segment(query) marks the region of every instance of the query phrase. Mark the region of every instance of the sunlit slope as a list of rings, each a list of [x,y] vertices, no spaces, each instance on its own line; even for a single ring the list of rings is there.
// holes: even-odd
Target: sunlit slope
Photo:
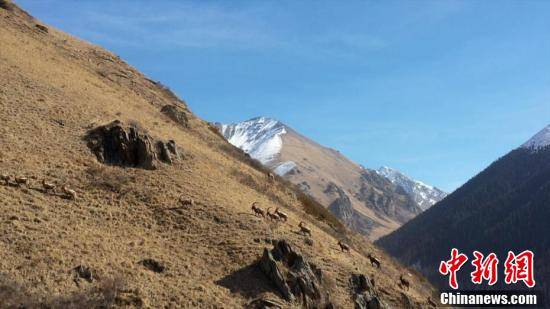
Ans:
[[[11,176],[8,184],[0,183],[0,305],[12,301],[37,303],[85,298],[97,292],[112,295],[116,307],[242,307],[257,298],[265,297],[283,303],[285,307],[300,307],[299,303],[285,303],[277,290],[255,264],[270,239],[285,239],[299,252],[322,269],[333,304],[340,308],[353,307],[348,281],[352,273],[363,273],[376,280],[376,288],[381,300],[394,307],[400,307],[404,300],[396,280],[405,270],[372,245],[353,235],[336,231],[315,215],[308,214],[292,189],[277,181],[270,181],[264,172],[238,159],[233,150],[207,123],[195,117],[179,99],[161,85],[149,80],[114,54],[41,24],[17,8],[0,1],[0,174]],[[174,140],[182,155],[170,164],[158,161],[153,170],[104,164],[92,153],[85,139],[90,130],[117,119],[140,130],[155,140]],[[252,214],[250,206],[255,200],[263,209],[279,207],[290,216],[286,223],[271,223]],[[406,297],[418,308],[426,302],[430,287],[424,280],[414,275],[410,277],[413,284]],[[187,120],[178,122],[162,111],[167,105],[178,107]],[[382,270],[376,270],[364,256],[373,252],[382,262]],[[312,231],[311,240],[299,233],[298,223],[303,219]],[[346,239],[353,249],[351,254],[340,253],[337,240]],[[72,201],[60,188],[64,183],[78,194]],[[43,179],[58,185],[55,191],[44,189]],[[14,176],[28,177],[28,184],[17,185]],[[180,199],[194,201],[193,205],[181,205]]]

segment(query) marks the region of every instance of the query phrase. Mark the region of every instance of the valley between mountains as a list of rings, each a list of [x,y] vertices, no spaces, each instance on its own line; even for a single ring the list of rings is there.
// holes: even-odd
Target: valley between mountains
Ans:
[[[460,273],[458,282],[463,289],[537,291],[550,300],[550,229],[550,125],[494,162],[450,194],[387,166],[376,168],[361,166],[337,150],[324,146],[276,119],[259,117],[232,124],[210,123],[197,116],[192,110],[205,102],[185,102],[161,82],[148,77],[114,53],[45,24],[10,0],[0,0],[0,227],[0,308],[387,308],[438,308],[439,291],[448,288],[447,278],[437,271],[441,261],[449,259],[450,250],[496,252],[501,259],[509,251],[533,250],[536,286],[532,290],[519,285],[472,285],[468,271]]]

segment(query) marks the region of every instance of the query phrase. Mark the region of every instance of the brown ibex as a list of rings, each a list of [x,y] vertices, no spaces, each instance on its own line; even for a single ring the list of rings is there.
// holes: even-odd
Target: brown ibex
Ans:
[[[281,219],[282,220],[286,222],[288,218],[288,215],[285,213],[279,210],[279,208],[278,206],[275,210],[275,214],[277,214]]]
[[[23,185],[27,185],[28,183],[28,178],[26,177],[20,176],[16,176],[15,179],[15,183],[19,186]]]
[[[55,193],[55,191],[56,185],[54,183],[50,183],[43,179],[42,181],[42,185],[46,193],[47,192],[51,190]]]
[[[5,185],[9,185],[9,182],[11,178],[11,176],[7,174],[3,174],[1,175],[0,176],[0,180],[4,181],[5,183]]]
[[[298,226],[299,226],[301,231],[305,236],[307,234],[311,237],[312,236],[311,229],[305,226],[303,222],[301,221]]]
[[[76,191],[73,190],[68,187],[66,184],[62,186],[62,190],[67,196],[68,197],[73,200],[76,200],[77,196],[77,195]]]
[[[410,282],[406,279],[402,276],[404,275],[400,275],[399,281],[400,279],[400,284],[405,290],[405,286],[407,291],[408,291],[410,287]]]
[[[350,252],[350,248],[347,244],[343,243],[340,241],[338,241],[338,245],[339,245],[342,252],[347,251],[349,254]]]
[[[280,217],[275,213],[271,213],[270,210],[272,208],[268,208],[266,212],[267,218],[271,220],[276,221],[280,220]]]
[[[381,268],[381,264],[380,260],[373,256],[369,253],[367,257],[368,257],[370,261],[372,266],[374,266],[379,269]]]
[[[257,203],[258,202],[254,202],[252,205],[251,209],[252,209],[255,215],[260,216],[264,218],[265,218],[265,214],[264,210],[263,210],[257,206],[256,207]]]

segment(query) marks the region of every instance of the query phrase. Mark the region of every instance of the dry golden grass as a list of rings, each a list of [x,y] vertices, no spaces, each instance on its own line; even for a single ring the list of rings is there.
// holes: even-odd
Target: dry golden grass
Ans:
[[[33,21],[17,11],[0,10],[0,173],[30,177],[29,186],[0,185],[0,273],[7,282],[17,282],[24,294],[12,293],[13,299],[0,298],[0,307],[27,295],[40,302],[77,299],[82,295],[95,295],[101,300],[103,288],[118,277],[125,287],[114,289],[114,306],[180,308],[242,307],[256,297],[265,296],[280,300],[277,292],[254,265],[266,244],[265,240],[283,238],[325,271],[336,307],[351,308],[348,280],[352,272],[361,272],[375,278],[384,301],[395,307],[401,304],[400,288],[396,285],[397,277],[407,271],[359,236],[339,233],[304,210],[304,200],[295,194],[295,190],[279,183],[270,183],[263,171],[227,151],[227,143],[209,128],[207,123],[191,115],[188,130],[176,125],[159,110],[166,104],[183,104],[167,90],[152,82],[111,53],[50,28],[48,33],[37,30]],[[161,164],[155,171],[101,165],[82,141],[89,128],[115,120],[127,122],[135,120],[154,137],[174,140],[184,150],[185,158],[172,165]],[[263,209],[279,206],[290,215],[288,223],[274,224],[251,215],[250,204],[257,200]],[[68,185],[77,191],[78,197],[75,201],[67,199],[59,192],[53,193],[42,190],[41,179]],[[415,275],[409,296],[420,306],[431,292],[431,286]],[[80,265],[90,267],[94,280],[90,283],[82,280],[76,285],[74,268]],[[313,230],[313,245],[307,245],[296,224],[304,219]],[[152,272],[138,262],[149,258],[160,262],[167,267],[163,273]],[[370,251],[383,259],[383,269],[379,271],[370,266],[364,255]],[[354,249],[351,254],[342,254],[337,247],[338,238],[347,238]],[[181,208],[177,200],[182,195],[198,202],[192,207]]]

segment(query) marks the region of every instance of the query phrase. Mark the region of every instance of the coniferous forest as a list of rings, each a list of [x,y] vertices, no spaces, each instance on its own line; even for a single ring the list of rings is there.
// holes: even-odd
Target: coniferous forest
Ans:
[[[550,269],[546,262],[550,259],[550,147],[536,150],[521,148],[512,151],[492,164],[457,190],[430,209],[409,222],[397,231],[379,240],[378,244],[404,263],[417,269],[442,288],[447,288],[447,277],[440,275],[438,271],[439,262],[450,259],[451,248],[456,248],[461,252],[469,256],[469,260],[457,275],[461,289],[489,288],[486,284],[474,287],[470,282],[472,253],[475,249],[486,255],[492,252],[496,253],[500,261],[498,267],[499,282],[492,289],[522,289],[527,287],[521,282],[516,285],[505,285],[504,280],[504,264],[508,251],[519,253],[525,250],[531,250],[535,253],[534,263],[536,290],[544,291],[547,300],[549,295]]]

